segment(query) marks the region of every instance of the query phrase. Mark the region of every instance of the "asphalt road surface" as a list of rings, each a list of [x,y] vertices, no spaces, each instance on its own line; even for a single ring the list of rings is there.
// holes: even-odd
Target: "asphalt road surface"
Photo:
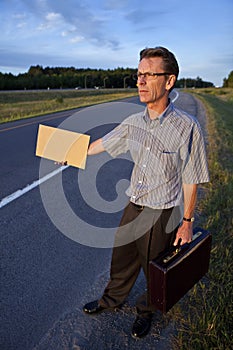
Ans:
[[[38,186],[36,180],[61,169],[48,160],[42,160],[35,156],[37,131],[39,123],[90,134],[93,140],[103,135],[128,115],[143,109],[136,97],[120,102],[109,103],[76,111],[64,112],[0,125],[0,201],[1,267],[1,321],[0,350],[49,350],[78,349],[86,350],[129,349],[170,349],[171,336],[176,330],[172,319],[167,320],[159,314],[155,316],[150,334],[138,342],[130,336],[131,326],[135,316],[134,302],[138,294],[145,290],[144,275],[140,275],[123,308],[115,313],[105,312],[97,316],[89,317],[82,313],[83,304],[100,296],[108,280],[111,255],[111,245],[115,230],[119,222],[122,210],[127,200],[124,194],[132,168],[132,163],[127,155],[113,161],[107,154],[88,157],[86,171],[68,167]],[[204,126],[204,111],[202,105],[191,96],[180,92],[175,104],[199,118]],[[33,189],[24,191],[28,185],[35,184]]]

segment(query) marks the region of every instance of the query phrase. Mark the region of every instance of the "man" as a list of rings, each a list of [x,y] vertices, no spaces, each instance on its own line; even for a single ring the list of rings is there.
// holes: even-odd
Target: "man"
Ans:
[[[197,184],[209,181],[205,150],[202,134],[198,122],[186,113],[175,108],[169,99],[169,94],[174,87],[179,71],[178,64],[174,55],[168,49],[161,47],[143,49],[140,53],[140,61],[138,66],[137,83],[140,101],[146,104],[145,112],[133,115],[127,118],[107,135],[91,144],[88,151],[88,155],[93,155],[105,151],[114,157],[129,150],[135,165],[131,177],[130,187],[127,191],[130,201],[124,211],[116,237],[112,255],[110,279],[101,298],[85,305],[83,311],[88,314],[94,314],[109,309],[114,309],[121,306],[134,284],[142,267],[147,280],[149,280],[148,271],[149,260],[156,258],[163,251],[180,240],[182,244],[191,241],[197,190]],[[149,332],[154,309],[150,304],[149,291],[137,300],[137,316],[132,328],[132,336],[139,339]],[[179,208],[183,205],[184,210],[182,219]]]

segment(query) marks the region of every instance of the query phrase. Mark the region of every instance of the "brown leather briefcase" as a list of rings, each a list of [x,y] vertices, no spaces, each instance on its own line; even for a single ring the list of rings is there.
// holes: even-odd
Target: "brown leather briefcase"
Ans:
[[[205,274],[208,270],[209,266],[210,254],[212,237],[210,233],[199,228],[195,228],[192,242],[183,245],[179,247],[174,247],[154,260],[149,262],[149,291],[151,304],[164,313],[165,313],[189,291]]]

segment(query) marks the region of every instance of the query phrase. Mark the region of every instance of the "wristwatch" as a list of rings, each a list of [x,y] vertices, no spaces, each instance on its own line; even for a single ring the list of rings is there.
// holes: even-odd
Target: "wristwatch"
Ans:
[[[195,218],[194,217],[188,218],[183,217],[183,221],[192,222],[196,221],[195,220]]]

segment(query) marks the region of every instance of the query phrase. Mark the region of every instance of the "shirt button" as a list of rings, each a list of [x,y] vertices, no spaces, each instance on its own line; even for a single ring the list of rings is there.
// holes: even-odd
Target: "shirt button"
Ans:
[[[147,147],[146,150],[149,151],[150,149],[150,147]]]
[[[146,168],[146,164],[143,164],[143,168]]]
[[[132,199],[135,199],[137,197],[134,195],[133,194]]]
[[[142,184],[142,181],[140,180],[137,182],[140,184]]]

